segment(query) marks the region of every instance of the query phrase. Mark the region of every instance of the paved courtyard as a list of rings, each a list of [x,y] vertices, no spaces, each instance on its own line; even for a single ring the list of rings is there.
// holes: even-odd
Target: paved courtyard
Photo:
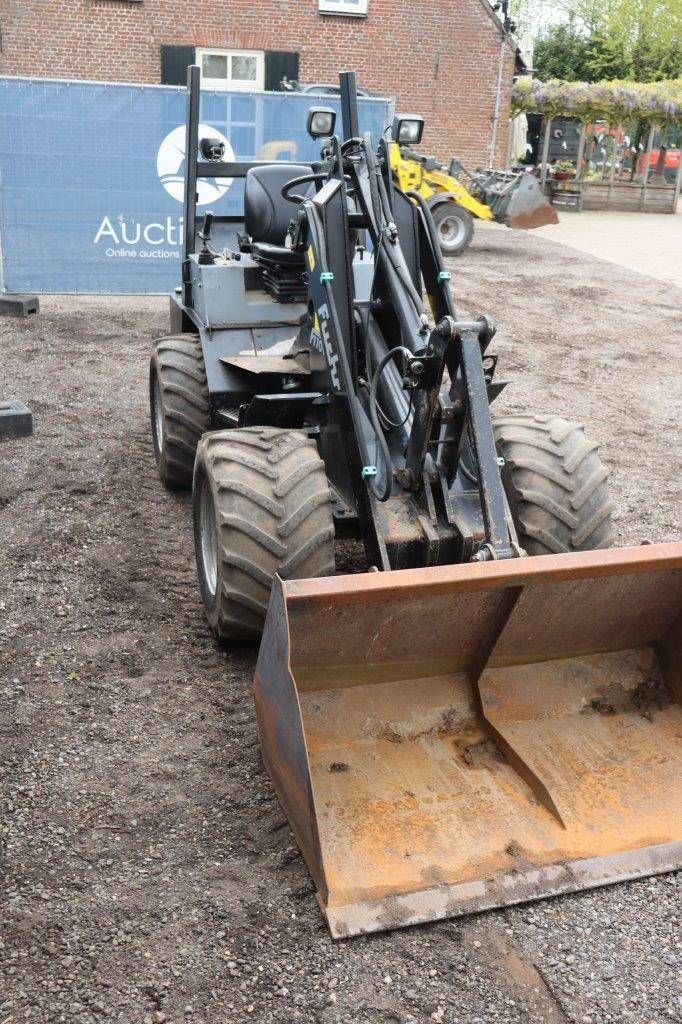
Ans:
[[[676,215],[628,213],[609,211],[585,211],[578,213],[563,212],[559,225],[552,225],[536,230],[536,234],[598,258],[678,286],[682,286],[682,202]]]

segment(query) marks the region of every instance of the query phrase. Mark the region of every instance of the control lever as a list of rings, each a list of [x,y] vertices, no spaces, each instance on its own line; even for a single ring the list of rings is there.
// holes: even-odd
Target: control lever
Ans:
[[[198,233],[199,237],[206,243],[209,241],[214,217],[214,213],[211,211],[207,211],[204,216],[203,227],[203,231]]]
[[[202,265],[213,265],[215,262],[215,253],[208,247],[214,216],[213,211],[207,211],[204,216],[203,227],[203,231],[197,233],[199,238],[201,238],[204,244],[198,255],[198,263]]]

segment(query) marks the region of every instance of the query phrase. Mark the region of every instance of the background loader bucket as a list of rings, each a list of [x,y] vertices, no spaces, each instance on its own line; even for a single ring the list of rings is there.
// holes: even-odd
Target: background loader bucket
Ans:
[[[557,212],[544,195],[539,181],[532,174],[524,174],[515,179],[517,183],[511,187],[502,185],[499,189],[493,188],[486,197],[488,204],[493,210],[496,220],[512,228],[528,230],[560,222]]]
[[[474,564],[277,583],[271,598],[256,674],[255,696],[264,760],[317,887],[319,901],[334,937],[403,926],[670,870],[681,866],[680,738],[682,726],[682,543]]]

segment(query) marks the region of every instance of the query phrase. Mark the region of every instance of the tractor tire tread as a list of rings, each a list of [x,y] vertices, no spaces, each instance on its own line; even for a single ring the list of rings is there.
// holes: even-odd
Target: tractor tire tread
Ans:
[[[195,477],[195,530],[198,519],[198,491],[205,479],[211,488],[219,535],[219,590],[211,608],[205,600],[210,625],[222,639],[238,640],[257,636],[262,630],[274,574],[284,578],[302,578],[328,575],[334,573],[334,530],[330,491],[323,463],[314,442],[304,432],[265,427],[250,427],[208,433],[198,447]]]
[[[153,403],[155,389],[154,382],[158,380],[163,422],[163,444],[159,447],[154,419],[152,415],[156,459],[162,481],[170,489],[190,488],[191,484],[196,450],[199,440],[210,427],[210,400],[201,345],[197,334],[161,337],[155,344],[150,365],[150,397]]]
[[[493,419],[493,424],[498,453],[504,460],[502,478],[521,546],[531,555],[587,550],[609,547],[613,542],[612,514],[614,509],[608,490],[609,471],[601,462],[597,444],[587,439],[582,424],[553,416],[514,414]]]

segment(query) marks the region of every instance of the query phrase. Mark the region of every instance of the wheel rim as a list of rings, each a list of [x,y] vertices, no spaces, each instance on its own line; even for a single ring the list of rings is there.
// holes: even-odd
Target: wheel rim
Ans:
[[[208,481],[205,477],[201,485],[199,507],[199,523],[200,545],[203,573],[208,591],[213,598],[216,594],[218,574],[218,538],[214,504]]]
[[[441,243],[450,246],[454,246],[458,245],[464,240],[465,234],[465,227],[464,223],[460,218],[453,216],[447,216],[439,223],[439,235]]]
[[[160,454],[163,447],[164,435],[164,422],[160,382],[157,374],[154,375],[153,398],[153,415],[157,446]]]

